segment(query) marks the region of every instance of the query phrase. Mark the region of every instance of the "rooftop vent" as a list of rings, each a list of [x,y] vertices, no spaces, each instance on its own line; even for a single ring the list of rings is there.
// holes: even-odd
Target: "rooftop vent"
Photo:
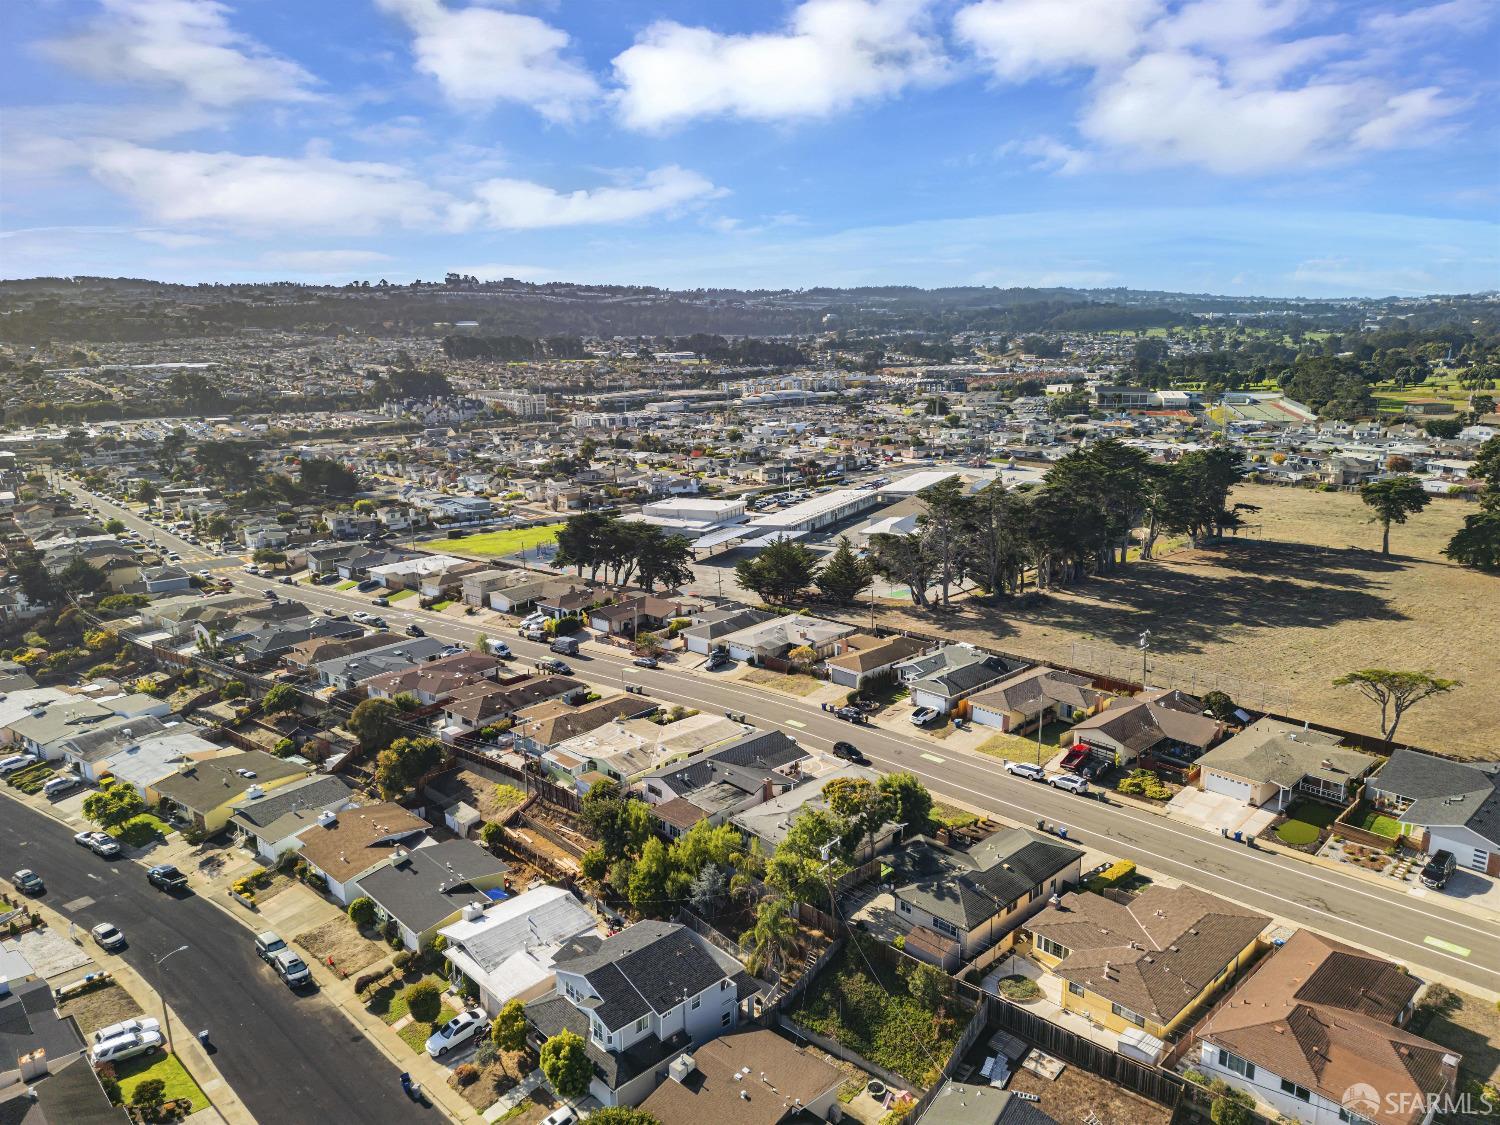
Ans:
[[[331,828],[337,825],[337,813],[332,810],[325,810],[319,814],[317,820],[318,824],[326,828]]]
[[[669,1077],[680,1084],[685,1082],[695,1069],[695,1062],[692,1054],[684,1053],[673,1059],[669,1065]]]

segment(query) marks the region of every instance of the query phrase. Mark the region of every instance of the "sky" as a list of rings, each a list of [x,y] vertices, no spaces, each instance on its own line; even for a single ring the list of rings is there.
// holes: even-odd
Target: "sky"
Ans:
[[[28,0],[0,14],[0,276],[100,274],[184,281],[438,280],[448,270],[493,279],[748,288],[883,284],[1114,287],[1272,296],[1376,296],[1500,289],[1500,4],[1493,0],[297,0]]]

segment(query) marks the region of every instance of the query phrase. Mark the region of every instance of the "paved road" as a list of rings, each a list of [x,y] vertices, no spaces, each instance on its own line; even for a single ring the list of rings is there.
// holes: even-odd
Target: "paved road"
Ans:
[[[189,1025],[172,1027],[176,1037],[209,1029],[219,1070],[259,1122],[318,1125],[346,1121],[392,1123],[443,1119],[439,1111],[420,1109],[401,1095],[398,1070],[318,993],[295,995],[254,955],[250,932],[213,905],[191,894],[177,899],[150,888],[141,865],[122,859],[107,862],[76,844],[67,828],[29,807],[8,800],[0,805],[0,851],[5,874],[22,867],[34,868],[46,881],[45,902],[84,930],[105,920],[123,929],[129,944],[123,956]],[[171,953],[159,969],[153,962]]]
[[[970,752],[949,750],[937,742],[871,727],[854,728],[792,697],[665,666],[656,670],[635,669],[626,658],[603,654],[570,659],[579,675],[603,685],[641,684],[657,699],[707,710],[741,712],[759,726],[780,728],[804,743],[824,747],[841,738],[854,741],[878,767],[912,771],[934,791],[1024,824],[1040,819],[1066,824],[1075,840],[1261,910],[1303,924],[1411,964],[1500,992],[1500,931],[1486,920],[1469,915],[1461,902],[1433,892],[1419,898],[1264,851],[1251,851],[1206,832],[1152,814],[1077,797],[1005,774],[997,760]],[[403,610],[377,610],[397,632],[415,620],[432,636],[471,644],[484,626],[417,610]],[[346,611],[370,607],[370,596],[323,587],[280,587],[279,592],[315,607]],[[545,647],[508,635],[503,637],[522,660],[546,655]],[[247,575],[234,576],[239,588],[276,585]]]

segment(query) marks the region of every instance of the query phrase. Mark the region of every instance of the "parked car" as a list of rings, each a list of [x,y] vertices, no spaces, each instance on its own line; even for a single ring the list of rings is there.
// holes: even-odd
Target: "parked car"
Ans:
[[[356,589],[360,592],[369,592],[379,588],[381,584],[378,580],[366,579],[357,584]]]
[[[421,626],[415,623],[410,623],[405,630],[406,635],[414,637],[423,637],[426,635]]]
[[[50,799],[60,796],[80,786],[82,782],[78,776],[70,774],[61,774],[50,779],[42,786],[42,793],[45,798]]]
[[[275,954],[287,948],[285,941],[273,931],[266,931],[257,935],[255,939],[256,954],[264,961],[270,963]]]
[[[910,718],[912,724],[919,727],[925,726],[940,717],[940,713],[935,708],[924,707],[914,710]]]
[[[279,596],[276,591],[269,589],[264,589],[261,593],[265,599],[274,601],[278,600]]]
[[[94,832],[88,846],[93,852],[102,858],[114,858],[120,855],[122,850],[118,841],[109,834],[102,832]]]
[[[12,877],[12,883],[23,893],[34,896],[44,893],[45,885],[41,877],[30,869],[20,869]]]
[[[298,989],[311,983],[311,972],[301,958],[289,949],[284,948],[272,955],[271,964],[277,974],[289,988]]]
[[[1080,795],[1086,794],[1089,788],[1087,779],[1077,774],[1065,774],[1050,779],[1050,784],[1054,787]]]
[[[434,1058],[438,1058],[472,1039],[483,1029],[488,1029],[488,1022],[481,1010],[469,1009],[453,1017],[436,1032],[428,1038],[425,1045],[427,1053]]]
[[[1450,850],[1443,849],[1433,853],[1421,871],[1420,878],[1424,886],[1434,889],[1442,889],[1456,869],[1456,858]]]
[[[866,715],[860,708],[850,705],[839,706],[834,711],[835,716],[842,720],[858,724],[864,724],[868,722]]]
[[[160,1021],[153,1017],[142,1016],[129,1019],[110,1025],[95,1031],[91,1041],[96,1044],[105,1042],[126,1035],[160,1032]]]
[[[833,744],[832,751],[836,757],[858,764],[868,764],[868,760],[858,748],[846,741],[838,741]]]
[[[549,647],[550,651],[568,655],[577,655],[579,651],[579,643],[577,639],[572,637],[559,637],[552,641]]]
[[[541,671],[552,674],[569,675],[573,672],[571,667],[563,661],[553,658],[549,658],[538,661],[536,667]]]
[[[175,892],[185,891],[188,887],[186,875],[173,865],[165,864],[151,867],[147,870],[148,883],[160,890]]]
[[[541,1125],[574,1125],[579,1119],[576,1111],[571,1106],[564,1106],[555,1110],[542,1120]]]
[[[509,659],[513,657],[513,653],[509,646],[505,642],[493,639],[487,640],[487,647],[490,653],[498,659]]]
[[[353,621],[363,623],[371,621],[373,616],[367,612],[363,611],[355,611],[352,615]]]
[[[388,629],[388,623],[381,617],[376,616],[369,619],[368,624],[371,628],[378,630],[384,630]]]
[[[113,951],[123,948],[126,944],[125,934],[111,923],[103,922],[92,927],[90,932],[93,939],[100,947],[108,951]]]
[[[714,671],[726,666],[732,662],[728,653],[721,650],[714,650],[709,656],[706,666],[707,670]]]
[[[0,761],[0,776],[8,775],[35,764],[39,761],[37,755],[27,752],[9,756]]]
[[[659,661],[654,656],[642,656],[633,659],[633,666],[652,669],[659,667]]]
[[[1041,766],[1031,763],[1007,761],[1004,766],[1005,771],[1013,775],[1036,781],[1046,781],[1046,772]]]
[[[283,585],[294,585],[294,579],[290,576],[284,576],[279,579],[279,583]]]
[[[390,599],[386,596],[382,595],[372,599],[372,604],[378,607],[388,607],[390,604]]]
[[[90,1060],[96,1066],[106,1062],[113,1063],[143,1054],[156,1053],[162,1046],[162,1037],[159,1032],[151,1031],[127,1034],[97,1043],[90,1051]]]

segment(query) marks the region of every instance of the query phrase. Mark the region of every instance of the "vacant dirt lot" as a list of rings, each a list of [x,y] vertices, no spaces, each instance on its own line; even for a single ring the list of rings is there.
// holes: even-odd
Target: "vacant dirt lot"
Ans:
[[[1131,565],[1119,576],[1097,579],[1022,607],[957,606],[939,614],[891,607],[884,624],[974,641],[1027,657],[1057,661],[1125,679],[1140,680],[1139,633],[1150,629],[1149,682],[1200,692],[1218,687],[1248,706],[1378,734],[1378,709],[1351,690],[1332,688],[1332,678],[1362,666],[1429,670],[1464,682],[1463,688],[1420,705],[1404,719],[1396,741],[1450,753],[1483,757],[1500,744],[1500,713],[1490,706],[1500,622],[1500,579],[1451,565],[1438,553],[1472,508],[1466,503],[1441,499],[1392,533],[1392,557],[1379,556],[1380,534],[1357,495],[1246,485],[1232,499],[1262,508],[1245,516],[1250,531],[1211,550],[1179,550],[1153,563]]]
[[[302,947],[315,960],[326,963],[331,956],[336,966],[348,974],[355,974],[378,961],[388,952],[380,943],[362,937],[352,922],[340,917],[294,937],[293,942]]]
[[[142,1014],[142,1007],[119,985],[112,984],[106,987],[72,998],[59,1005],[59,1015],[74,1016],[84,1037],[91,1036],[96,1030]]]

